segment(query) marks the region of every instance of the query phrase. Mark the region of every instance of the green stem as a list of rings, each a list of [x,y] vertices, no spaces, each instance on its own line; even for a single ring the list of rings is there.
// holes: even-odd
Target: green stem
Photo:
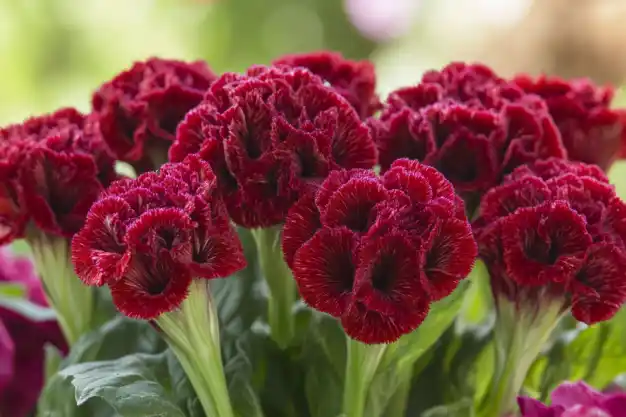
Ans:
[[[94,306],[94,293],[93,288],[84,285],[76,275],[70,257],[69,239],[62,237],[50,235],[32,227],[26,237],[32,252],[37,270],[41,278],[45,294],[49,304],[57,314],[57,319],[68,344],[72,345],[84,334],[91,331]]]
[[[271,295],[268,302],[268,321],[270,326],[272,339],[283,349],[289,346],[294,337],[295,329],[293,308],[296,301],[297,293],[295,282],[291,272],[284,260],[280,240],[282,225],[269,228],[251,230],[256,244],[260,266]]]
[[[346,417],[363,417],[367,399],[367,395],[372,381],[388,345],[369,345],[361,343],[350,338],[347,338],[347,357],[343,403],[343,412]]]
[[[179,360],[197,394],[207,416],[234,417],[234,413],[231,405],[221,357],[220,346],[219,326],[214,304],[211,298],[208,281],[201,279],[195,279],[190,286],[189,295],[177,310],[163,314],[157,318],[156,322],[165,335],[167,342]]]
[[[553,302],[539,309],[534,305],[526,312],[522,306],[517,309],[515,305],[507,300],[499,300],[495,331],[496,355],[495,353],[496,369],[491,390],[487,393],[479,413],[478,417],[499,417],[512,414],[516,408],[516,398],[523,386],[527,373],[563,314],[561,302]]]

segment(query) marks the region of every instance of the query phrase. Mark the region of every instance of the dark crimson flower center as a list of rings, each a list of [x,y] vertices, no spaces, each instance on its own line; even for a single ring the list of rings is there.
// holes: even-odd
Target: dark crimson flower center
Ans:
[[[371,282],[374,289],[387,295],[394,287],[395,279],[398,267],[398,260],[388,254],[384,254],[376,263],[371,274]]]

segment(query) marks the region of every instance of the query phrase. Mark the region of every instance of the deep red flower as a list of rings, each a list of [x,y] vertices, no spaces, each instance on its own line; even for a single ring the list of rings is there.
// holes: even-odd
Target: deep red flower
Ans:
[[[306,194],[290,210],[284,227],[282,244],[286,262],[292,269],[303,300],[316,309],[340,318],[347,335],[366,343],[390,342],[415,329],[427,315],[430,303],[449,295],[471,270],[477,250],[462,203],[454,193],[452,185],[434,168],[404,158],[395,162],[383,177],[377,177],[372,171],[359,169],[332,172],[315,193]]]
[[[474,223],[480,254],[490,271],[494,294],[539,309],[543,298],[563,302],[563,310],[571,306],[574,317],[586,323],[595,323],[612,317],[626,300],[626,204],[621,201],[599,168],[576,162],[550,159],[518,168],[505,178],[503,185],[493,188],[482,199],[479,218]]]
[[[318,52],[283,56],[272,63],[276,65],[285,65],[293,67],[304,67],[320,77],[327,82],[354,107],[361,118],[365,118],[371,116],[382,107],[376,92],[376,77],[374,65],[369,61],[354,61],[346,59],[339,53],[327,52]]]
[[[210,279],[227,276],[245,267],[245,260],[240,241],[229,221],[227,213],[217,190],[216,178],[207,163],[192,154],[181,163],[164,164],[158,173],[146,173],[135,179],[120,180],[112,184],[90,210],[84,228],[74,236],[72,243],[72,258],[77,274],[85,284],[100,286],[106,284],[110,287],[114,302],[120,311],[131,317],[150,319],[176,308],[186,297],[189,285],[194,278]]]
[[[538,95],[545,100],[551,115],[559,129],[570,159],[598,165],[606,171],[617,157],[622,146],[622,139],[626,133],[624,125],[624,111],[616,110],[610,108],[614,93],[613,88],[596,86],[588,79],[576,79],[568,81],[555,77],[548,77],[544,76],[534,79],[525,75],[514,77],[513,82],[527,93]]]
[[[92,101],[93,110],[99,120],[99,125],[104,139],[119,159],[136,164],[147,164],[151,157],[150,153],[162,153],[161,157],[166,157],[168,147],[175,137],[176,128],[187,112],[200,103],[204,94],[216,76],[203,61],[189,62],[151,58],[143,62],[137,62],[129,69],[120,73],[100,87],[93,96]]]
[[[488,108],[471,101],[468,105],[447,97],[452,94],[437,83],[424,82],[414,87],[405,88],[392,92],[379,119],[370,119],[369,124],[379,150],[379,160],[383,173],[396,158],[407,157],[435,167],[444,174],[467,201],[469,208],[473,209],[475,197],[500,182],[503,176],[522,164],[549,157],[565,157],[566,153],[561,143],[559,133],[539,99],[523,98],[517,101],[503,103],[497,108]],[[444,78],[440,82],[447,85]]]
[[[176,140],[170,150],[170,160],[179,161],[189,154],[197,153],[211,165],[219,180],[219,186],[231,217],[237,223],[246,227],[267,227],[283,222],[288,210],[307,189],[318,183],[332,171],[343,168],[371,168],[376,162],[377,153],[367,128],[347,101],[315,75],[303,68],[276,67],[252,67],[245,75],[225,74],[212,85],[202,103],[188,114],[178,128]]]
[[[43,231],[59,235],[70,236],[82,226],[88,209],[101,191],[115,178],[114,161],[98,132],[96,122],[69,107],[51,114],[29,119],[21,124],[8,126],[0,130],[0,239],[0,244],[5,244],[23,236],[26,224],[31,220]]]

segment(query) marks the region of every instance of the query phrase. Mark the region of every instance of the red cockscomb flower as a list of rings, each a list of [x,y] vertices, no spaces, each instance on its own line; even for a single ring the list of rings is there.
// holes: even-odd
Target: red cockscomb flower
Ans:
[[[241,244],[229,220],[224,205],[217,192],[216,178],[207,163],[192,155],[179,164],[165,164],[158,173],[146,173],[133,180],[129,179],[115,182],[91,208],[84,228],[75,235],[72,244],[72,258],[77,275],[88,285],[109,285],[113,300],[120,311],[131,317],[150,319],[176,308],[186,297],[189,285],[194,278],[210,279],[227,276],[243,268],[245,264]]]
[[[288,55],[274,61],[274,65],[285,65],[293,67],[304,67],[328,82],[336,91],[350,102],[362,119],[371,116],[382,107],[376,92],[376,77],[374,65],[369,61],[354,61],[346,59],[339,53],[327,52],[315,52],[302,54]]]
[[[626,205],[618,198],[599,168],[580,163],[551,159],[518,168],[506,178],[504,184],[489,191],[481,201],[480,216],[474,225],[481,256],[489,268],[494,292],[497,296],[502,295],[516,303],[533,304],[535,310],[540,308],[542,299],[561,300],[564,310],[571,305],[574,318],[589,324],[608,319],[617,312],[626,299]]]
[[[21,124],[11,125],[0,130],[0,243],[5,244],[23,236],[27,224],[31,219],[43,231],[57,235],[70,236],[82,226],[87,211],[100,192],[115,178],[114,161],[97,130],[97,126],[92,119],[71,108],[66,108],[51,114],[29,119]]]
[[[316,193],[307,194],[296,203],[289,212],[283,232],[283,250],[287,264],[291,267],[303,300],[316,309],[340,318],[346,332],[353,338],[366,343],[390,342],[415,329],[427,315],[430,303],[449,295],[471,270],[477,250],[461,200],[456,196],[450,183],[435,169],[403,158],[395,162],[383,177],[379,177],[367,170],[336,171],[331,173]]]
[[[369,123],[380,153],[379,160],[383,173],[396,158],[406,157],[418,160],[438,169],[452,182],[458,192],[465,198],[471,211],[475,197],[501,181],[502,176],[522,164],[547,157],[566,157],[566,152],[562,145],[558,131],[540,100],[536,98],[528,97],[501,105],[499,109],[482,107],[474,104],[464,104],[445,97],[450,94],[437,83],[423,83],[414,87],[404,88],[390,94],[380,119],[370,119]]]
[[[105,140],[119,159],[151,168],[157,161],[152,159],[166,158],[169,145],[174,140],[176,128],[187,112],[197,105],[216,76],[203,61],[186,63],[181,61],[152,58],[144,62],[137,62],[129,69],[117,75],[111,80],[102,85],[93,95],[92,102],[94,113],[98,116],[100,129]],[[163,155],[148,155],[156,152]]]
[[[561,133],[563,143],[568,152],[569,159],[599,165],[605,172],[617,157],[622,146],[622,139],[626,132],[624,126],[624,112],[610,109],[614,93],[613,89],[608,87],[598,87],[589,80],[585,79],[576,79],[568,81],[555,77],[547,77],[543,76],[535,79],[522,75],[514,78],[513,82],[527,93],[538,95],[545,100],[550,113]]]
[[[170,160],[179,162],[188,154],[197,153],[212,166],[219,180],[219,186],[231,216],[236,223],[249,228],[272,226],[283,222],[289,208],[311,184],[318,183],[333,170],[344,168],[371,168],[376,162],[377,153],[367,128],[347,101],[315,75],[303,68],[276,67],[252,67],[245,75],[225,74],[211,86],[202,104],[190,112],[179,126],[176,140],[170,150]]]

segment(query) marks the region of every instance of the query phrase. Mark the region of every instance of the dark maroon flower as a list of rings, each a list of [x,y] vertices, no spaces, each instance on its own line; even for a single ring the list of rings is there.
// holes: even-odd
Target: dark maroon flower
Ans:
[[[555,77],[549,77],[543,76],[535,79],[522,75],[514,78],[513,82],[527,93],[540,96],[546,103],[553,119],[559,129],[570,159],[598,165],[606,171],[617,157],[622,146],[622,139],[626,133],[624,126],[624,111],[610,109],[614,93],[613,89],[609,87],[598,87],[589,80],[585,79],[576,79],[568,81]]]
[[[599,168],[575,162],[551,159],[518,168],[505,178],[503,185],[492,189],[482,199],[479,216],[474,225],[480,253],[490,271],[493,290],[497,298],[503,296],[517,303],[540,310],[542,297],[561,302],[564,310],[571,306],[574,317],[588,324],[606,320],[613,316],[626,300],[626,205],[618,198]]]
[[[339,53],[327,52],[318,52],[283,56],[272,63],[276,65],[284,65],[294,67],[304,67],[320,77],[327,82],[354,107],[361,118],[365,118],[371,116],[382,107],[376,92],[376,77],[374,65],[369,61],[354,61],[346,59]]]
[[[445,175],[466,200],[471,211],[476,197],[500,182],[503,176],[522,164],[549,157],[565,157],[566,153],[561,143],[559,133],[539,99],[524,98],[514,102],[507,102],[496,108],[487,108],[473,102],[463,103],[446,97],[451,94],[437,83],[424,82],[414,87],[405,88],[392,92],[379,119],[370,119],[369,124],[379,150],[379,160],[383,173],[396,158],[407,157],[435,167]],[[438,81],[446,84],[444,79]]]
[[[188,114],[178,128],[176,140],[170,150],[171,161],[179,161],[189,154],[197,153],[211,165],[218,178],[219,186],[230,215],[236,223],[249,228],[272,226],[283,222],[288,210],[306,190],[323,180],[331,171],[343,168],[371,168],[376,162],[377,153],[367,128],[347,101],[315,75],[303,68],[276,67],[252,67],[245,75],[225,74],[212,85],[202,103]]]
[[[306,194],[290,209],[284,228],[282,241],[285,260],[292,269],[303,300],[314,308],[340,318],[346,332],[353,338],[366,343],[381,343],[390,342],[415,329],[427,315],[430,303],[449,295],[471,270],[477,249],[464,213],[463,203],[454,193],[452,185],[434,168],[404,158],[395,162],[382,178],[367,170],[333,171],[315,193]]]
[[[210,279],[227,276],[245,267],[245,262],[240,241],[229,221],[227,213],[217,190],[216,178],[207,163],[192,155],[180,163],[165,164],[158,173],[146,173],[133,180],[121,180],[112,184],[90,210],[84,228],[74,236],[72,243],[72,258],[77,275],[88,285],[109,285],[113,300],[120,311],[131,317],[150,319],[176,308],[185,298],[192,279]]]
[[[66,108],[51,114],[29,119],[18,125],[11,125],[0,130],[0,243],[4,244],[23,236],[26,224],[31,220],[43,231],[57,235],[70,236],[82,226],[87,211],[100,192],[115,178],[114,161],[98,132],[95,121],[70,108]]]
[[[51,344],[65,354],[68,349],[58,325],[54,320],[36,321],[24,316],[17,312],[5,307],[0,307],[0,413],[7,416],[18,417],[27,417],[34,409],[44,382],[45,355],[44,348],[45,344]],[[0,252],[0,284],[12,284],[21,286],[25,291],[28,301],[42,307],[47,306],[41,284],[34,272],[32,264],[25,258],[14,257],[5,250]]]
[[[157,165],[167,157],[167,149],[175,137],[176,128],[187,112],[200,103],[204,94],[216,76],[203,61],[188,62],[152,58],[142,62],[137,62],[129,69],[117,75],[98,89],[93,96],[92,101],[93,110],[99,120],[100,129],[106,142],[119,159],[133,163],[141,169]],[[160,155],[149,155],[156,152]]]

